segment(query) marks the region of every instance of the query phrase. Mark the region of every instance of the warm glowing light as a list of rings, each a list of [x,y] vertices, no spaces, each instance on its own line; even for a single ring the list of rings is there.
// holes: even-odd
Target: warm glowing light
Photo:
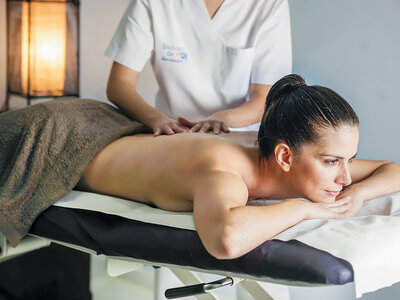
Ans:
[[[66,8],[65,3],[41,2],[24,2],[22,9],[22,55],[21,62],[23,91],[26,92],[29,85],[29,94],[40,94],[44,95],[49,94],[55,96],[63,94],[65,79],[66,35]],[[30,19],[29,16],[29,4],[30,6]],[[28,81],[28,71],[30,76]]]
[[[27,99],[28,106],[36,98],[63,96],[79,96],[79,0],[7,0],[7,95],[20,95]],[[8,107],[10,97],[7,97],[6,108]]]
[[[56,43],[50,43],[49,41],[49,43],[41,45],[38,49],[38,53],[37,54],[40,58],[40,60],[49,62],[50,63],[57,63],[62,57],[62,50],[60,46]]]

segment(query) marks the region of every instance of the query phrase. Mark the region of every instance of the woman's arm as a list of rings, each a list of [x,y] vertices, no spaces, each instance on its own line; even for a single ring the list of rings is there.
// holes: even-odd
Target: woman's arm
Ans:
[[[116,105],[126,114],[131,117],[152,128],[156,136],[162,133],[170,134],[188,131],[188,129],[180,124],[176,121],[168,117],[164,114],[147,103],[137,92],[135,86],[140,73],[121,64],[114,62],[112,66],[107,85],[107,98]]]
[[[352,180],[352,184],[345,189],[337,198],[337,201],[347,196],[351,197],[352,206],[347,216],[354,216],[362,206],[365,201],[382,196],[400,191],[400,165],[392,162],[382,161],[355,160],[349,165],[349,169]]]
[[[315,203],[299,200],[287,200],[277,204],[266,206],[245,206],[248,199],[248,192],[247,187],[241,178],[232,173],[221,171],[215,171],[203,175],[198,181],[194,193],[194,205],[193,210],[195,226],[204,246],[210,254],[219,259],[232,259],[243,255],[280,233],[305,219],[324,218],[333,218],[346,217],[345,212],[350,208],[349,199],[343,199],[330,204]]]
[[[400,192],[400,165],[392,162],[382,161],[354,160],[350,165],[350,172],[352,179],[352,186],[354,186],[364,194],[365,200],[369,200],[381,196],[396,192]]]

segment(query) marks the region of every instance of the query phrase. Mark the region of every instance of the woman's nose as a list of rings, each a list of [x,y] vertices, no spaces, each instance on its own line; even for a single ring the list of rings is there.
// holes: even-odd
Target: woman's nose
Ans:
[[[340,167],[340,172],[337,176],[336,180],[335,180],[337,184],[339,184],[343,186],[347,186],[351,184],[352,181],[349,169],[347,165]]]

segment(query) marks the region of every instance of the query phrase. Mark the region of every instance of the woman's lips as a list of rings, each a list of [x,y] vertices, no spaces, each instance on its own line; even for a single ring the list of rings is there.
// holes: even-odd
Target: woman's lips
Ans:
[[[341,192],[339,191],[328,191],[326,190],[327,193],[331,196],[337,197],[336,196]]]

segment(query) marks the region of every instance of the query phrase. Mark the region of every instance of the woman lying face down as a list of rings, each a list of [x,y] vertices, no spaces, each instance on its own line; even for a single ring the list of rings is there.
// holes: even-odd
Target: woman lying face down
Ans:
[[[318,86],[307,86],[299,75],[288,75],[274,84],[267,97],[265,110],[258,135],[258,145],[243,143],[241,133],[223,135],[183,133],[168,137],[141,134],[122,138],[112,143],[100,152],[86,170],[77,188],[123,197],[151,204],[163,209],[182,211],[192,210],[197,231],[205,247],[210,254],[223,260],[241,256],[286,229],[306,219],[351,217],[355,215],[364,201],[387,194],[400,191],[400,166],[392,162],[359,160],[355,159],[358,141],[358,117],[346,101],[330,89]],[[285,201],[269,206],[245,206],[250,198],[281,199]],[[295,198],[305,198],[310,201],[299,200]]]

